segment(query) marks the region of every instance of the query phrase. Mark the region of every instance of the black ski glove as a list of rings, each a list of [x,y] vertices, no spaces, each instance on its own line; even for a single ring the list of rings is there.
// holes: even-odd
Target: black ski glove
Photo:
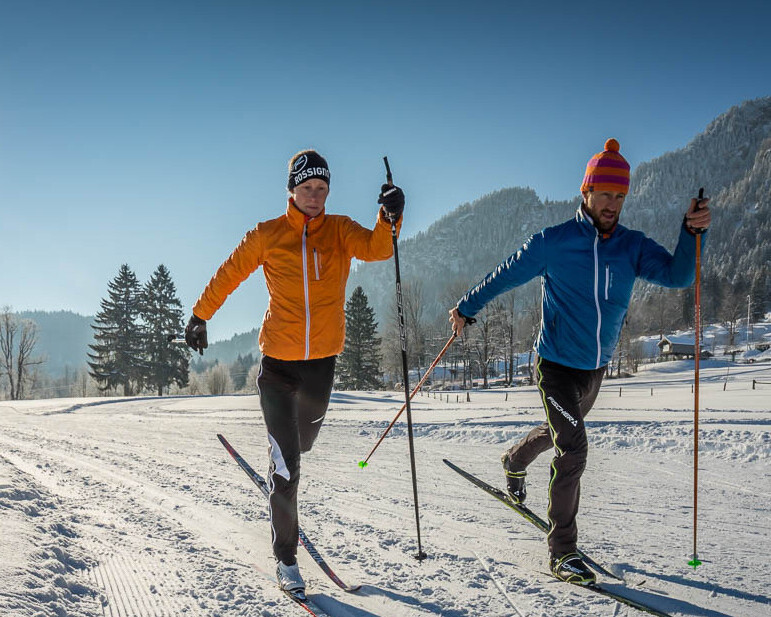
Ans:
[[[206,324],[206,321],[194,315],[192,315],[185,329],[185,340],[188,346],[191,347],[194,351],[198,351],[200,355],[203,355],[203,350],[208,347]]]
[[[392,221],[398,220],[404,210],[405,202],[405,197],[401,188],[392,185],[382,184],[381,191],[377,203],[381,204],[387,218]]]

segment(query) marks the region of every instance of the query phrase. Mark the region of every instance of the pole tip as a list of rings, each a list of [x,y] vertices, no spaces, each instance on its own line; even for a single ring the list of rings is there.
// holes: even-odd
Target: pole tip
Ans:
[[[358,466],[363,469],[368,466],[368,463],[365,461],[363,460],[358,462]]]
[[[420,562],[428,558],[428,557],[427,553],[421,550],[413,557]]]
[[[688,565],[694,567],[694,571],[699,565],[702,565],[702,562],[698,559],[698,555],[694,554],[692,559],[688,562]]]

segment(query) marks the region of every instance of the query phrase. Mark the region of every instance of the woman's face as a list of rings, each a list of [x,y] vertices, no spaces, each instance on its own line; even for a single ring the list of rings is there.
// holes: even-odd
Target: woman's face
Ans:
[[[326,199],[329,193],[329,186],[325,181],[318,178],[311,178],[298,186],[290,193],[297,208],[311,218],[318,216],[324,208]]]

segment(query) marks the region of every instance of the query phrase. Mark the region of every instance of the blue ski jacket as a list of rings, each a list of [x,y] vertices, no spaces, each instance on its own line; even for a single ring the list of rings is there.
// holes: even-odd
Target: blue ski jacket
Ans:
[[[695,237],[683,225],[674,255],[641,232],[629,229],[619,224],[610,234],[600,234],[580,205],[574,218],[556,226],[546,228],[529,238],[523,246],[504,261],[464,295],[456,306],[463,316],[473,317],[489,302],[499,295],[538,276],[542,282],[542,315],[540,331],[534,347],[540,356],[568,367],[589,370],[608,365],[616,347],[629,305],[634,283],[637,277],[665,287],[688,287],[695,279]]]

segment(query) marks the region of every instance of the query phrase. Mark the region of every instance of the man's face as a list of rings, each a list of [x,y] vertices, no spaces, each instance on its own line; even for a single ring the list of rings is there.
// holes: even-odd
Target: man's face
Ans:
[[[295,204],[298,209],[311,218],[318,216],[324,208],[326,199],[329,192],[329,186],[325,181],[318,178],[312,178],[297,186],[291,194]]]
[[[618,222],[626,195],[624,193],[602,192],[596,192],[584,191],[583,194],[586,211],[594,222],[596,228],[602,233],[606,233],[612,230]]]

